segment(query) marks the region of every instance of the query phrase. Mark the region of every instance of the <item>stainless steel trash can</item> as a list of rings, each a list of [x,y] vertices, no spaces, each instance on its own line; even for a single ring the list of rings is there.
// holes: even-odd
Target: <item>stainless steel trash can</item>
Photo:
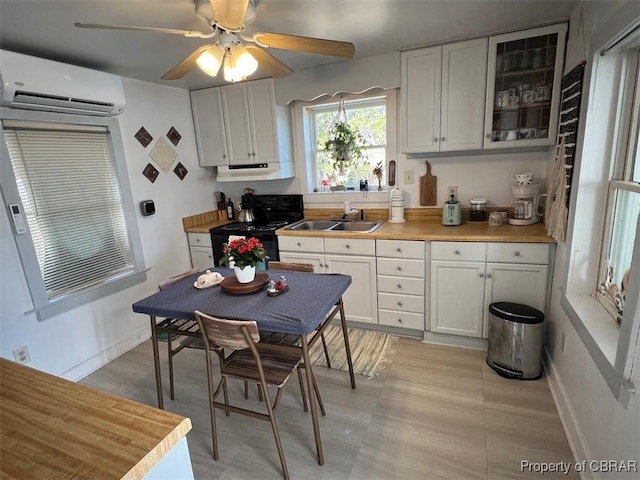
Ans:
[[[489,305],[488,342],[487,364],[499,374],[508,378],[533,380],[542,377],[542,354],[545,330],[544,314],[535,308],[521,304],[506,302],[496,302]]]

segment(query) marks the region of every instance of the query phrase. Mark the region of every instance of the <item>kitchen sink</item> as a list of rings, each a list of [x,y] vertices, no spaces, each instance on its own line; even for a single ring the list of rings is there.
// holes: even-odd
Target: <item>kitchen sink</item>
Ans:
[[[339,222],[335,221],[315,220],[310,220],[308,221],[303,221],[288,228],[291,230],[295,230],[297,231],[302,230],[319,231],[328,230],[336,226]]]
[[[379,227],[382,223],[381,221],[376,222],[368,221],[352,221],[330,220],[308,220],[293,225],[286,228],[295,231],[339,231],[362,232],[368,233],[373,231]]]
[[[363,232],[371,232],[378,228],[383,222],[359,221],[355,221],[353,222],[342,222],[338,223],[335,227],[331,228],[331,231],[340,231]]]

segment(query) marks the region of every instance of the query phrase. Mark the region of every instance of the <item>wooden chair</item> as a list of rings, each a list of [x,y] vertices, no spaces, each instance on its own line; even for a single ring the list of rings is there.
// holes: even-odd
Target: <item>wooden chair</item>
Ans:
[[[255,321],[242,321],[221,319],[196,311],[195,314],[206,346],[207,376],[212,436],[213,458],[218,461],[218,447],[215,410],[217,408],[270,422],[277,447],[284,478],[290,479],[274,413],[280,401],[283,387],[300,364],[302,360],[301,352],[276,350],[271,346],[261,344],[259,332]],[[215,401],[221,390],[225,391],[227,378],[234,378],[257,383],[259,390],[263,393],[267,414],[229,404],[227,396],[223,404]],[[221,376],[220,382],[214,388],[213,370],[211,360],[211,345],[216,345],[233,351],[222,361],[220,370]],[[277,391],[275,402],[271,403],[268,386],[276,387]],[[319,394],[315,378],[313,378],[313,385],[319,399]],[[304,391],[303,383],[300,388]]]
[[[275,261],[268,261],[267,266],[268,270],[292,271],[314,273],[314,268],[313,264]],[[262,342],[268,343],[285,344],[296,344],[300,341],[297,335],[289,334],[281,334],[274,332],[261,331]],[[330,358],[324,334],[321,334],[321,340],[327,364],[327,368],[331,368]]]

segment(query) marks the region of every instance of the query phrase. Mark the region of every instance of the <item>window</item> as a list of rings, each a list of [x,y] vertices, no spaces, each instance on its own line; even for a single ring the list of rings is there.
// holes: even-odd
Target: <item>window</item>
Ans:
[[[334,98],[311,102],[296,102],[296,110],[302,119],[307,171],[307,180],[309,191],[325,191],[342,184],[348,189],[359,191],[360,181],[367,180],[370,190],[375,190],[378,185],[378,179],[373,173],[374,168],[380,164],[383,175],[381,181],[382,186],[386,183],[387,161],[394,157],[396,149],[395,142],[395,129],[396,121],[395,104],[396,90],[360,95],[344,95],[344,103],[346,118],[349,124],[364,137],[363,160],[345,169],[343,175],[334,165],[333,159],[324,150],[324,145],[328,138],[331,125],[335,122],[338,116],[339,99]]]
[[[621,84],[621,97],[624,104],[632,104],[630,111],[621,111],[620,151],[613,159],[614,165],[609,183],[605,234],[601,256],[598,289],[598,298],[617,321],[621,323],[627,292],[629,288],[629,281],[636,226],[640,210],[640,151],[638,147],[640,130],[639,126],[640,106],[640,87],[639,50],[626,55],[623,59],[624,70],[628,79]],[[636,96],[627,100],[627,96]]]
[[[94,298],[98,287],[134,276],[142,269],[135,258],[140,258],[140,251],[136,252],[137,232],[131,229],[135,221],[126,215],[123,191],[116,164],[110,128],[106,125],[77,124],[21,120],[2,118],[4,144],[15,181],[15,190],[3,182],[3,194],[8,203],[19,203],[7,198],[17,193],[30,235],[17,235],[16,239],[34,303],[41,319],[50,315],[44,313],[48,306],[59,304],[76,306],[81,296],[89,291],[95,292],[86,300]],[[57,314],[62,310],[59,306],[50,310]],[[30,246],[21,237],[29,237]]]
[[[638,149],[640,97],[639,44],[637,40],[620,45],[620,39],[615,49],[601,48],[594,56],[591,66],[588,102],[585,127],[580,145],[576,195],[572,199],[571,213],[573,217],[568,242],[568,265],[564,291],[561,304],[613,394],[621,404],[627,406],[635,387],[631,380],[634,369],[640,368],[640,359],[634,359],[634,352],[640,338],[640,309],[638,277],[640,270],[640,195]],[[622,33],[617,38],[634,39],[632,26],[626,34]]]

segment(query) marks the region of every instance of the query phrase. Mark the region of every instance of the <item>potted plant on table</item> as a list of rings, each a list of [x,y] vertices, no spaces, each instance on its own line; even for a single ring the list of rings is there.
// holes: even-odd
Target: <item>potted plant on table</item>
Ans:
[[[263,244],[255,237],[251,237],[247,239],[242,238],[234,240],[223,246],[223,250],[224,256],[220,259],[220,263],[233,268],[239,283],[249,283],[254,280],[256,265],[263,260],[267,256],[267,252],[264,248]]]

